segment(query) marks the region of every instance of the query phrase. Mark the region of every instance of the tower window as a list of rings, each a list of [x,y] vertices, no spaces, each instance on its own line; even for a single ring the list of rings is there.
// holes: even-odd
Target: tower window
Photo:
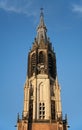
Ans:
[[[54,86],[52,84],[50,88],[51,93],[51,97],[52,96],[56,95],[54,93]]]
[[[49,69],[49,73],[54,79],[56,75],[56,63],[55,56],[50,53],[48,56],[48,61]]]
[[[51,101],[51,114],[52,120],[55,120],[55,101]]]
[[[31,63],[32,71],[32,75],[34,71],[35,72],[36,60],[36,55],[37,54],[33,53],[31,59]]]
[[[44,102],[43,105],[44,107]]]
[[[33,87],[31,83],[30,88],[30,96],[33,96]]]
[[[45,119],[45,104],[43,103],[39,103],[39,119]]]
[[[43,107],[43,110],[45,110],[45,107]]]
[[[44,63],[45,59],[44,53],[41,51],[39,54],[39,63]]]
[[[50,53],[48,56],[49,60],[48,58],[49,66],[49,72],[51,76],[53,72],[53,62],[52,55]]]
[[[33,114],[33,100],[30,100],[29,107],[29,121],[32,122]]]

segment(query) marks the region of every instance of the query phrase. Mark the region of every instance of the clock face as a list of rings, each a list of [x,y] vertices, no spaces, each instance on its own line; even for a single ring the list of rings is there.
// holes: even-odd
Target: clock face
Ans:
[[[40,69],[44,69],[44,64],[42,65],[40,65]]]
[[[43,74],[44,72],[45,74],[45,68],[44,63],[43,65],[42,63],[38,65],[38,69],[39,73]]]

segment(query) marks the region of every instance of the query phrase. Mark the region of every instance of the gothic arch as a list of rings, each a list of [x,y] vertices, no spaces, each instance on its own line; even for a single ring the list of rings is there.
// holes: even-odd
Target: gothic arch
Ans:
[[[49,52],[48,56],[48,60],[49,70],[50,75],[52,75],[53,71],[53,59],[51,54]]]
[[[48,56],[48,62],[49,74],[54,78],[56,78],[56,60],[54,54],[49,53]]]
[[[32,69],[32,75],[34,71],[35,71],[36,63],[36,53],[33,53],[31,57],[31,69],[32,67],[31,71]]]
[[[43,51],[40,51],[39,54],[39,63],[44,63],[45,61],[45,56]]]

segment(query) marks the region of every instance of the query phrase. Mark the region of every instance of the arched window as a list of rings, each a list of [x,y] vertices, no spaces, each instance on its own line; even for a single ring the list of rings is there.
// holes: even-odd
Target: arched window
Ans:
[[[51,54],[49,54],[48,57],[49,70],[50,75],[52,75],[53,71],[53,59]]]
[[[45,119],[45,103],[39,103],[39,119],[41,120]]]
[[[51,101],[51,116],[52,120],[55,120],[55,101]]]
[[[48,61],[49,69],[49,73],[54,79],[56,76],[56,61],[54,57],[54,55],[50,54],[48,56]]]
[[[31,67],[32,73],[33,75],[34,70],[35,72],[36,62],[36,54],[34,52],[31,57],[31,65],[32,69]]]
[[[30,96],[33,96],[33,87],[31,83],[30,88]]]
[[[44,53],[41,51],[39,54],[39,63],[44,63],[45,59]]]
[[[32,122],[33,116],[33,100],[30,100],[29,105],[29,122]]]

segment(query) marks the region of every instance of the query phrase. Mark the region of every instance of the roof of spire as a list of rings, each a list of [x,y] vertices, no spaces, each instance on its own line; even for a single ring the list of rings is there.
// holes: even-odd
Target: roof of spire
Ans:
[[[45,25],[44,20],[43,8],[41,8],[40,16],[40,20],[39,24],[37,28],[37,37],[36,37],[38,44],[40,43],[42,39],[43,39],[46,44],[47,40],[47,34],[46,36],[47,29]]]
[[[40,19],[39,27],[46,27],[44,23],[44,19],[43,8],[41,8]]]

